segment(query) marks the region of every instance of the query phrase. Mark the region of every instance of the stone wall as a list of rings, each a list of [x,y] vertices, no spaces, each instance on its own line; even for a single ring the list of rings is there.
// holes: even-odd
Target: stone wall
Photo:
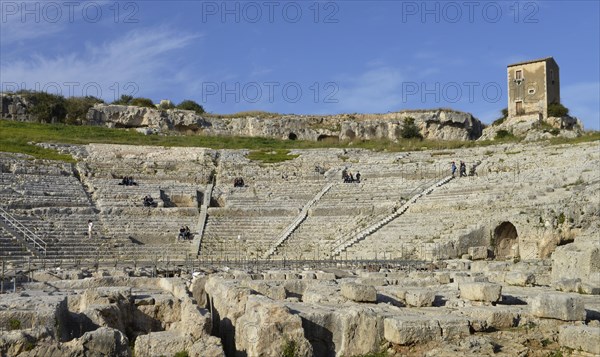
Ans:
[[[32,103],[22,96],[3,93],[0,93],[0,118],[18,121],[36,121],[31,114],[28,114],[29,109],[34,105]]]

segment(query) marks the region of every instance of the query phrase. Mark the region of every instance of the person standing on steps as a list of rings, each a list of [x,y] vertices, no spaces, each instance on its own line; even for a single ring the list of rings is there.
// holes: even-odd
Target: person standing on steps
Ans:
[[[92,239],[93,229],[93,224],[92,220],[88,220],[88,238],[91,239]]]
[[[454,161],[452,161],[451,165],[451,169],[452,177],[455,177],[455,173],[457,169],[457,167]]]

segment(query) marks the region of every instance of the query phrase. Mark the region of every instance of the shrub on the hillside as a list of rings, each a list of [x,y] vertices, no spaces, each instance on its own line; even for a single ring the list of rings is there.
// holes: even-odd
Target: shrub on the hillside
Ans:
[[[91,96],[84,97],[73,97],[67,98],[65,102],[66,108],[66,117],[65,122],[68,124],[78,124],[83,122],[86,118],[87,113],[95,104],[104,103],[104,100]]]
[[[117,100],[113,101],[112,104],[119,105],[130,105],[131,101],[134,99],[133,96],[127,95],[121,95],[121,97]]]
[[[559,103],[552,103],[548,105],[548,116],[551,117],[560,117],[567,116],[569,112],[569,109]]]
[[[161,101],[161,102],[158,107],[159,107],[159,109],[167,110],[168,109],[174,109],[177,107],[170,101]]]
[[[492,122],[492,126],[497,126],[501,124],[505,121],[508,116],[508,108],[505,108],[501,110],[502,116]]]
[[[60,95],[57,95],[44,92],[26,91],[21,91],[16,93],[24,97],[34,105],[27,112],[37,119],[37,121],[46,123],[53,122],[64,122],[67,113],[66,106],[66,101],[64,97]]]
[[[121,97],[117,100],[111,103],[119,106],[120,105],[136,106],[143,107],[156,108],[156,107],[151,99],[140,97],[134,98],[133,96],[127,95],[121,95]]]
[[[156,107],[152,100],[147,98],[139,97],[132,99],[129,105],[141,107],[156,108]]]
[[[502,129],[496,132],[495,139],[503,139],[514,138],[514,136],[512,133],[512,132]]]
[[[185,100],[178,104],[176,108],[178,109],[195,111],[198,114],[203,114],[205,111],[203,107],[194,101],[192,100]]]
[[[423,137],[420,132],[419,129],[415,123],[415,119],[411,117],[408,117],[404,119],[402,128],[400,132],[401,137],[405,139],[409,139],[414,138],[423,139]]]

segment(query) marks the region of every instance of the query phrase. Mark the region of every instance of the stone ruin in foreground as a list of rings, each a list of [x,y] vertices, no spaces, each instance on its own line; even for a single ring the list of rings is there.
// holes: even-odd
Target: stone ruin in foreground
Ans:
[[[105,145],[56,146],[78,158],[77,165],[42,161],[11,154],[0,154],[1,242],[4,278],[0,306],[0,355],[12,356],[171,356],[184,351],[191,356],[358,356],[379,352],[392,356],[546,356],[552,353],[592,356],[600,354],[600,241],[599,153],[597,143],[557,146],[539,143],[503,145],[466,149],[393,153],[346,149],[292,150],[298,158],[270,166],[246,159],[247,151]],[[449,162],[462,160],[475,169],[476,176],[449,178]],[[362,173],[362,183],[341,183],[341,170]],[[180,225],[190,226],[193,240],[176,241]],[[155,209],[142,206],[142,198],[149,193],[159,203]],[[122,176],[132,176],[138,186],[119,186]],[[95,222],[93,238],[87,238],[87,220]],[[246,187],[233,187],[234,178],[243,176]]]

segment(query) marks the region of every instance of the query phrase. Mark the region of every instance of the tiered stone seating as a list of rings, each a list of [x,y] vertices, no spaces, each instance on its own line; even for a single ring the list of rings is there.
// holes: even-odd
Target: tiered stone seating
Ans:
[[[591,169],[597,166],[598,160],[593,153],[579,152],[583,157],[573,158],[571,166],[567,172],[564,167],[564,159],[559,155],[567,155],[557,148],[555,155],[541,154],[533,151],[525,159],[508,148],[494,147],[495,153],[487,158],[483,156],[474,156],[465,158],[470,162],[484,160],[475,177],[458,178],[428,195],[421,197],[406,213],[355,245],[342,254],[350,259],[383,257],[384,253],[388,257],[403,258],[445,258],[449,252],[460,256],[460,252],[452,251],[460,245],[461,237],[465,237],[495,219],[481,220],[482,211],[492,209],[494,214],[486,213],[484,216],[507,220],[519,220],[519,214],[526,213],[530,215],[534,212],[541,214],[548,208],[567,212],[569,202],[563,201],[566,206],[556,205],[562,197],[571,197],[567,186],[577,181],[592,183],[599,178],[596,170]],[[534,230],[540,216],[527,222]]]
[[[200,251],[203,258],[224,259],[260,258],[278,245],[272,259],[307,259],[324,258],[358,233],[369,231],[336,258],[424,257],[423,250],[451,249],[480,224],[480,210],[490,208],[485,217],[507,216],[510,221],[522,211],[543,210],[547,203],[560,203],[572,196],[569,191],[576,181],[597,182],[597,150],[592,144],[588,149],[545,148],[543,153],[529,147],[527,155],[518,154],[523,148],[509,145],[450,151],[428,151],[405,153],[373,152],[348,149],[292,150],[299,158],[274,165],[267,165],[246,159],[244,150],[213,150],[197,148],[149,148],[112,145],[89,145],[76,169],[69,164],[24,160],[10,155],[0,156],[0,201],[16,216],[48,242],[48,255],[59,259],[84,258],[115,259],[180,259],[193,251],[191,242],[174,243],[180,227],[187,224],[195,232],[200,218],[200,204],[205,186],[213,176],[217,179],[212,200],[214,207],[209,208]],[[389,218],[395,210],[427,184],[448,175],[451,161],[466,161],[468,168],[481,161],[476,177],[458,178],[417,199],[402,215]],[[354,173],[361,171],[362,183],[341,184],[341,171],[345,168]],[[156,209],[143,207],[142,199],[149,193],[159,205]],[[96,236],[91,241],[87,237],[87,219],[94,221]],[[139,186],[119,186],[122,176],[132,176]],[[234,177],[243,177],[247,187],[233,188]],[[330,183],[335,184],[317,200],[316,196]],[[10,248],[1,248],[0,253],[8,253]],[[9,237],[2,236],[2,242],[10,242]],[[386,222],[371,231],[373,225]],[[565,162],[572,162],[566,171]]]
[[[287,214],[250,216],[246,215],[241,215],[237,216],[232,212],[227,212],[226,215],[215,215],[218,209],[209,209],[207,225],[205,229],[201,250],[202,256],[211,256],[223,258],[233,259],[242,254],[247,258],[260,258],[278,236],[281,231],[294,220],[295,216],[291,211]]]
[[[83,179],[93,193],[93,199],[99,210],[99,217],[103,227],[103,235],[121,242],[113,251],[116,255],[137,254],[160,257],[165,256],[182,259],[192,252],[191,242],[176,241],[181,226],[187,226],[195,233],[199,219],[200,206],[205,185],[214,170],[212,158],[214,151],[200,148],[189,149],[185,148],[137,147],[121,145],[107,145],[95,144],[87,147],[88,154],[84,164],[86,174]],[[137,186],[125,186],[119,185],[123,176],[132,176]],[[148,194],[157,203],[158,207],[143,207],[143,199]],[[138,243],[130,247],[131,242]]]
[[[186,183],[198,185],[206,184],[215,168],[213,159],[214,151],[210,149],[194,148],[190,149],[186,148],[155,147],[99,144],[90,144],[86,148],[88,154],[85,160],[85,170],[91,177],[120,179],[124,176],[131,176],[136,180],[141,180],[147,182],[176,181],[180,183]]]
[[[247,187],[237,188],[221,185],[217,189],[223,192],[226,199],[222,208],[210,208],[204,234],[201,250],[203,256],[213,255],[219,257],[230,259],[238,258],[241,254],[249,258],[259,258],[271,247],[281,234],[295,219],[304,206],[316,196],[327,183],[322,180],[309,180],[305,182],[298,178],[286,180],[279,178],[268,181],[257,182]],[[241,236],[239,242],[237,236]]]
[[[0,225],[0,260],[20,260],[25,259],[32,256],[30,252],[27,251],[14,236]]]
[[[230,187],[226,188],[227,194],[226,208],[235,209],[261,208],[273,210],[280,208],[286,210],[297,208],[301,208],[311,199],[315,196],[324,185],[324,181],[312,181],[304,182],[300,180],[293,181],[257,182],[251,186],[236,188]]]
[[[372,178],[362,183],[341,183],[335,186],[317,202],[311,210],[307,218],[277,250],[276,258],[305,256],[325,258],[339,239],[358,232],[368,225],[381,219],[392,212],[402,202],[407,200],[411,194],[422,181],[416,180],[405,180],[398,176]]]
[[[190,242],[174,244],[180,224],[192,226],[196,223],[197,208],[177,208],[180,212],[168,214],[154,212],[159,219],[151,220],[146,213],[149,209],[141,207],[120,207],[118,198],[112,201],[106,200],[112,195],[104,195],[100,208],[109,207],[108,211],[102,210],[102,214],[98,214],[80,181],[74,175],[69,165],[49,162],[30,162],[8,158],[2,158],[2,171],[0,175],[2,203],[6,203],[11,214],[46,242],[46,257],[50,259],[113,259],[118,257],[147,259],[151,256],[185,257],[190,249]],[[162,236],[170,239],[150,247],[133,243],[128,237],[147,236],[149,232],[166,232]],[[114,198],[127,191],[136,200],[136,186],[126,187],[118,185],[118,180],[111,179]],[[198,194],[194,191],[188,192],[180,189],[176,192],[166,191],[171,196],[178,195],[177,199]],[[94,239],[88,239],[87,226],[88,219],[94,223]],[[136,220],[119,214],[129,209],[132,216],[140,218]],[[138,189],[140,206],[143,198],[142,189]],[[159,199],[160,194],[158,190],[155,198]],[[7,254],[12,250],[2,249]],[[125,205],[131,204],[124,198]],[[110,218],[105,223],[105,215]]]
[[[8,211],[26,227],[38,235],[46,244],[46,256],[50,258],[57,258],[86,257],[98,251],[99,244],[95,242],[87,242],[82,239],[87,236],[87,220],[98,221],[92,205],[82,185],[74,174],[71,165],[62,163],[20,160],[10,157],[1,157],[1,162],[4,169],[0,176],[3,188],[0,193]]]
[[[89,201],[81,185],[74,176],[22,174],[0,173],[0,182],[2,185],[0,192],[0,196],[5,204],[11,208],[20,208],[27,209],[35,207],[57,207],[72,206],[82,207],[89,206]]]

